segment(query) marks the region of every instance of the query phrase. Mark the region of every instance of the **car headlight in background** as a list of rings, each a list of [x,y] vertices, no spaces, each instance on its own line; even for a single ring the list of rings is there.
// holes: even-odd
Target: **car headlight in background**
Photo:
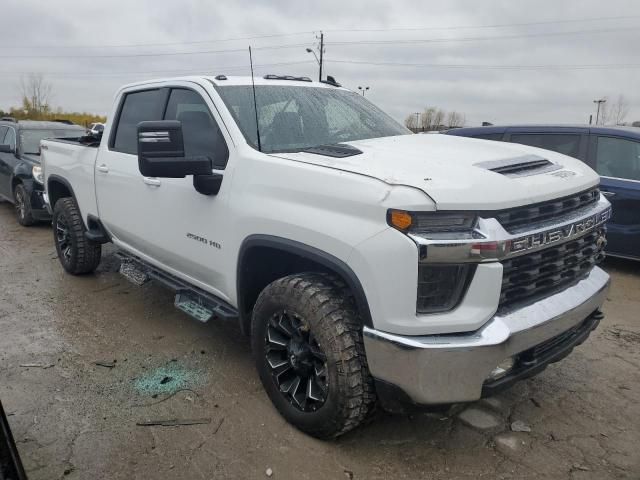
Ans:
[[[475,226],[477,218],[475,213],[471,212],[411,212],[400,210],[390,209],[387,213],[387,221],[389,225],[403,232],[419,234],[434,233],[459,232],[471,232]]]
[[[42,167],[37,165],[32,167],[32,175],[35,181],[39,183],[40,184],[44,184],[44,173]]]

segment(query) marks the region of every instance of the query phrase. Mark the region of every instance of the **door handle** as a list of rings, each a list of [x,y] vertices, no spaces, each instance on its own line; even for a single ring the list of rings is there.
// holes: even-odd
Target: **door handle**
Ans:
[[[602,194],[610,198],[616,196],[616,193],[614,192],[606,191],[602,191]]]
[[[153,186],[159,187],[161,185],[161,181],[157,178],[153,177],[143,177],[143,182],[148,185]]]
[[[109,171],[109,169],[107,165],[105,164],[100,164],[102,165],[98,165],[96,168],[99,172],[106,173],[110,172]]]

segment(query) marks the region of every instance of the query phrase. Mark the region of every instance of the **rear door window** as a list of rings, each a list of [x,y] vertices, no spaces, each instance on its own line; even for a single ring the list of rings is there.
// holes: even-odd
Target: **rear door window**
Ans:
[[[577,158],[579,157],[579,149],[581,136],[576,134],[530,134],[512,133],[510,139],[511,143],[518,143],[550,150]]]
[[[166,96],[166,90],[157,89],[128,93],[124,98],[116,127],[115,135],[112,146],[112,150],[135,155],[137,154],[137,124],[143,121],[157,121],[162,119]]]
[[[597,141],[596,158],[596,171],[602,176],[640,181],[640,142],[627,139],[613,137],[599,136]]]
[[[217,123],[211,114],[207,105],[202,97],[194,91],[186,89],[172,89],[164,118],[166,120],[177,120],[181,122],[182,127],[185,156],[207,156],[212,160],[214,169],[224,169],[227,163],[229,153],[226,143]]]

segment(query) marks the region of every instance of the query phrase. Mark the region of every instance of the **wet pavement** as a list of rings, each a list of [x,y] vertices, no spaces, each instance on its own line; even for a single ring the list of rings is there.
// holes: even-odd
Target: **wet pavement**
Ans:
[[[374,422],[332,443],[315,440],[290,427],[271,406],[253,367],[248,341],[233,323],[215,322],[200,324],[173,308],[173,294],[152,283],[138,288],[119,275],[113,248],[106,248],[97,274],[77,278],[64,273],[57,259],[49,226],[21,227],[15,222],[10,204],[0,202],[0,395],[30,479],[162,479],[265,478],[288,479],[549,478],[553,479],[640,479],[640,263],[610,260],[603,265],[612,275],[613,285],[604,308],[606,318],[589,340],[561,362],[501,395],[442,414],[399,416],[380,415]],[[143,425],[157,420],[195,424],[187,425]]]

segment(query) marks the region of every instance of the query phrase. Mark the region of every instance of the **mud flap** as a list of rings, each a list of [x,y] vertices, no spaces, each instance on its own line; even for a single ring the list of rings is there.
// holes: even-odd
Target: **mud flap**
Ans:
[[[4,410],[0,401],[0,480],[27,480],[19,455],[14,442]]]

